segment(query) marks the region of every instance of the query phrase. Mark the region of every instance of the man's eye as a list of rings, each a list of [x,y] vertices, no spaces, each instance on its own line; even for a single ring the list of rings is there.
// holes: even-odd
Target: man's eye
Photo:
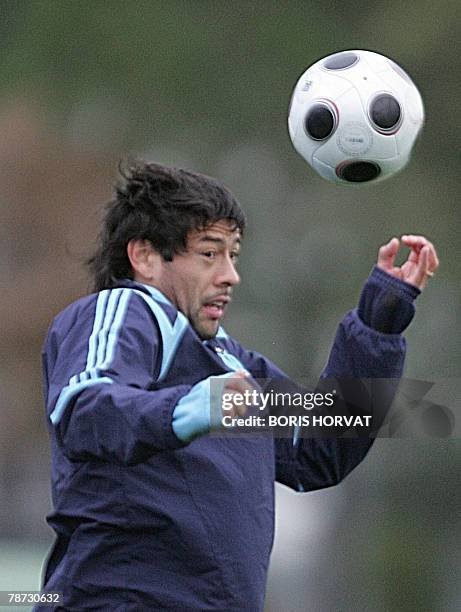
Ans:
[[[207,252],[203,252],[202,255],[209,259],[214,259],[214,258],[216,254],[214,251],[205,251]]]
[[[234,263],[237,263],[239,259],[239,254],[238,252],[235,252],[231,253],[231,258]]]

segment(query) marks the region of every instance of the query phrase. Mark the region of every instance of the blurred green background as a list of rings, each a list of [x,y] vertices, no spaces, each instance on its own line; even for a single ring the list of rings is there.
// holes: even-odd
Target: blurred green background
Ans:
[[[426,380],[459,379],[461,334],[459,265],[460,59],[461,10],[458,2],[420,2],[181,1],[1,1],[0,6],[0,268],[2,275],[0,401],[0,589],[38,587],[42,559],[53,537],[43,518],[49,510],[49,451],[40,387],[40,347],[50,320],[67,303],[89,290],[82,262],[94,245],[102,205],[110,199],[119,160],[132,155],[190,168],[218,177],[236,194],[249,216],[241,266],[243,280],[224,326],[244,344],[265,353],[293,376],[317,377],[325,361],[337,322],[354,305],[380,245],[396,234],[425,233],[438,247],[442,266],[417,304],[417,315],[408,333],[407,376]],[[277,534],[268,587],[266,611],[335,610],[412,611],[459,610],[461,550],[459,477],[461,454],[460,440],[378,440],[366,461],[338,488],[302,496],[277,486]],[[346,48],[375,50],[393,58],[408,71],[420,88],[428,120],[408,168],[383,184],[350,188],[332,185],[319,178],[293,150],[287,134],[286,115],[292,88],[306,67],[324,55]]]

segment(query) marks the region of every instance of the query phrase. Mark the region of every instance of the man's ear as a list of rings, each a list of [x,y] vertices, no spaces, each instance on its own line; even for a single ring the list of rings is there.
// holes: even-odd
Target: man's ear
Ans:
[[[142,283],[151,284],[157,277],[160,271],[161,257],[159,253],[155,251],[150,242],[144,239],[131,239],[127,246],[127,253],[134,275],[134,279]]]

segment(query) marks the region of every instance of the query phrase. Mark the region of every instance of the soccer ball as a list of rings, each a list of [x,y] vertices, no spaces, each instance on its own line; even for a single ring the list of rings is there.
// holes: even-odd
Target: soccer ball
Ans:
[[[408,161],[414,144],[424,122],[424,110],[420,93],[411,79],[401,67],[383,55],[369,51],[351,50],[332,54],[316,62],[305,71],[297,83],[292,95],[288,117],[289,134],[296,150],[321,176],[331,181],[344,184],[353,183],[376,182],[389,177],[404,167]]]

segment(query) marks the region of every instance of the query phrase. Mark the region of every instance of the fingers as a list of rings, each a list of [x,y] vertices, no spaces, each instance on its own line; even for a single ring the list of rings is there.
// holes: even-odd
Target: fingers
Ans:
[[[380,247],[378,254],[377,265],[384,270],[389,273],[396,275],[398,269],[394,268],[394,264],[395,258],[399,249],[400,244],[399,240],[394,236],[388,243]]]
[[[232,417],[245,416],[249,407],[248,403],[245,395],[239,392],[231,391],[232,392],[227,391],[225,395],[227,404],[226,409],[226,414]]]
[[[400,268],[394,266],[395,258],[398,252],[400,244],[399,239],[394,237],[390,239],[388,243],[383,245],[378,252],[378,260],[376,263],[377,266],[389,274],[398,278],[402,278],[402,273]]]
[[[427,281],[428,277],[432,275],[432,273],[429,269],[430,253],[430,249],[427,244],[420,248],[417,263],[412,268],[411,272],[406,280],[410,283],[416,285],[419,289],[423,289]]]
[[[435,247],[426,237],[419,235],[402,235],[402,243],[411,249],[408,261],[403,267],[408,266],[408,274],[404,280],[415,285],[422,290],[425,286],[429,278],[433,276],[435,271],[439,266],[439,259]]]
[[[412,251],[410,255],[410,261],[419,263],[418,256],[423,248],[427,247],[428,251],[428,255],[426,271],[428,276],[432,276],[435,271],[439,266],[439,259],[435,247],[426,237],[419,235],[403,235],[401,239],[404,244],[409,247]]]
[[[231,391],[235,391],[239,393],[244,393],[247,391],[252,392],[256,387],[252,384],[250,375],[241,371],[237,371],[227,380],[224,388],[227,392]]]
[[[240,416],[245,416],[248,409],[252,405],[252,397],[256,387],[252,382],[250,374],[247,372],[242,370],[238,370],[227,380],[223,392],[227,394],[229,400],[232,404],[232,408],[230,408],[228,414],[233,417]]]

